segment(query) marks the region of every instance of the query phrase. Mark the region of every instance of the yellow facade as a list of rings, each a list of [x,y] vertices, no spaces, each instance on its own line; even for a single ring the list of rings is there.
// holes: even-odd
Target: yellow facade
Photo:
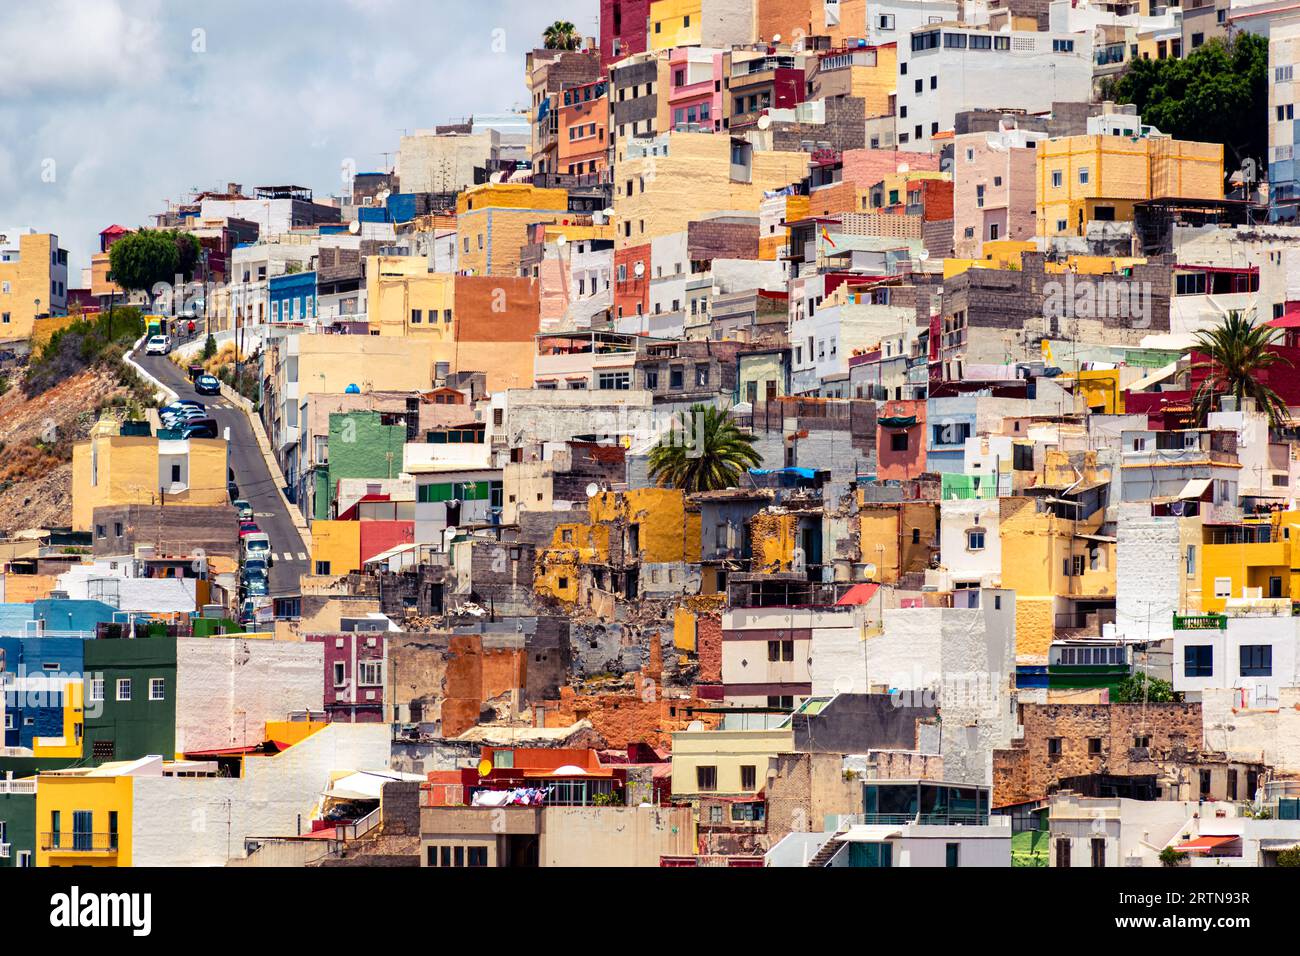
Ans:
[[[227,504],[227,442],[223,439],[161,440],[155,436],[123,436],[116,434],[117,424],[102,420],[94,426],[89,439],[73,448],[73,498],[72,521],[74,530],[91,531],[94,508],[133,504],[150,505],[215,507]],[[182,491],[173,491],[178,485],[174,477],[178,467]]]
[[[1216,544],[1207,543],[1202,547],[1200,609],[1204,612],[1222,612],[1229,598],[1241,599],[1244,589],[1258,589],[1261,597],[1270,598],[1272,580],[1277,578],[1281,598],[1292,598],[1300,593],[1300,568],[1295,568],[1296,561],[1292,552],[1292,544],[1300,533],[1300,511],[1277,512],[1263,521],[1247,523],[1255,528],[1270,528],[1269,540],[1254,543]]]
[[[566,190],[536,188],[529,184],[507,183],[489,183],[461,192],[457,202],[457,240],[458,268],[473,275],[518,276],[521,250],[528,243],[528,227],[537,223],[556,224],[572,218],[568,213],[568,195]]]
[[[650,50],[655,51],[670,49],[681,46],[699,46],[702,42],[703,0],[659,0],[650,5],[648,42]]]
[[[717,211],[758,213],[765,191],[782,188],[807,176],[809,153],[754,150],[747,180],[731,178],[731,137],[704,133],[672,133],[667,136],[668,154],[627,159],[619,167],[614,188],[618,248],[641,245],[657,238],[686,231],[690,222]],[[627,183],[633,184],[629,196]]]
[[[63,708],[62,719],[62,734],[59,738],[39,737],[33,739],[32,749],[34,757],[43,758],[80,758],[82,754],[82,741],[84,733],[84,683],[80,680],[69,680],[64,683],[62,699]]]
[[[534,577],[534,589],[539,594],[572,604],[579,598],[579,572],[585,566],[610,564],[612,528],[623,534],[622,547],[625,564],[680,563],[698,563],[701,558],[701,528],[699,511],[687,510],[685,497],[680,490],[653,487],[597,494],[589,500],[589,522],[557,525],[551,545],[538,556]]]
[[[132,857],[133,776],[113,774],[111,765],[105,765],[94,772],[74,774],[60,772],[41,774],[38,781],[36,800],[36,863],[37,867],[106,866],[130,867]],[[88,811],[91,815],[89,837],[74,836],[74,814]]]
[[[298,375],[299,401],[304,403],[310,394],[343,394],[349,385],[356,385],[364,392],[380,389],[399,391],[426,391],[432,383],[437,342],[430,336],[411,336],[299,335],[298,340]]]
[[[1100,134],[1088,134],[1039,141],[1037,147],[1037,177],[1036,195],[1038,235],[1076,234],[1086,222],[1095,219],[1097,206],[1109,206],[1115,221],[1131,221],[1135,202],[1157,198],[1174,197],[1218,200],[1223,198],[1223,146],[1219,144],[1182,141],[1163,136],[1129,137]]]
[[[1081,536],[1096,534],[1104,515],[1104,510],[1086,520],[1074,521],[1060,518],[1049,512],[1038,512],[1035,499],[1012,497],[1000,499],[1000,530],[1002,553],[1001,587],[1016,591],[1016,653],[1019,658],[1045,657],[1055,636],[1056,614],[1068,610],[1067,598],[1113,600],[1116,590],[1114,543]],[[1081,563],[1080,574],[1073,573]]]
[[[344,575],[361,570],[360,559],[361,546],[360,537],[360,521],[344,521],[318,520],[312,523],[312,572],[333,576]]]
[[[1082,396],[1085,405],[1091,409],[1102,408],[1102,414],[1124,414],[1125,406],[1125,394],[1121,387],[1120,372],[1118,369],[1079,371],[1075,377],[1077,393]]]
[[[672,743],[672,790],[674,797],[723,796],[749,796],[765,787],[769,762],[780,753],[789,753],[793,747],[792,731],[787,728],[774,730],[729,730],[689,731],[674,733]],[[745,767],[753,768],[754,787],[748,790],[744,785]],[[714,787],[701,789],[700,782],[710,776],[707,768],[712,768]]]
[[[51,284],[52,258],[58,254],[58,238],[51,234],[23,234],[18,237],[19,255],[17,261],[0,262],[0,340],[8,341],[29,338],[32,333],[36,316],[51,311]]]
[[[366,258],[366,282],[369,300],[368,313],[371,331],[378,329],[380,336],[425,336],[451,345],[454,340],[454,303],[455,275],[429,272],[425,257],[372,256]]]

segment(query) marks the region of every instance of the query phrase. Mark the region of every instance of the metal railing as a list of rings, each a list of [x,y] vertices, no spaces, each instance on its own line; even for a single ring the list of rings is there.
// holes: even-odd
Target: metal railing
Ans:
[[[359,820],[337,826],[335,831],[337,840],[351,841],[367,834],[377,827],[382,821],[382,808],[377,808]]]
[[[10,775],[0,779],[0,795],[21,794],[35,794],[37,790],[37,777],[18,779],[13,779]]]
[[[1226,630],[1228,620],[1226,616],[1218,614],[1185,615],[1173,614],[1173,630]]]
[[[0,843],[0,859],[9,859],[11,856],[11,843]]]
[[[118,834],[106,832],[98,833],[74,832],[70,833],[54,832],[44,832],[42,836],[42,849],[46,851],[107,854],[116,853],[118,849]]]

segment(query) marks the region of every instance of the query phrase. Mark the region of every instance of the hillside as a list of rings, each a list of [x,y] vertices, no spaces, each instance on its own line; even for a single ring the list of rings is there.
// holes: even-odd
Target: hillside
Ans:
[[[123,404],[131,397],[131,390],[121,385],[116,371],[102,365],[96,365],[64,379],[29,399],[23,391],[24,368],[11,373],[8,389],[0,397],[0,531],[9,533],[26,528],[69,525],[71,517],[72,446],[85,439],[104,405]]]

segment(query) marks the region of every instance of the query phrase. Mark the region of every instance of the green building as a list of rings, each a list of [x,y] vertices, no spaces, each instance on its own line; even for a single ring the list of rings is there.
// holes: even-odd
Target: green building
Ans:
[[[36,798],[34,789],[26,792],[31,785],[27,781],[12,779],[0,778],[0,867],[35,866],[36,818]]]
[[[313,520],[330,520],[339,481],[346,479],[381,479],[398,477],[402,473],[404,444],[408,441],[406,422],[395,414],[366,411],[329,414],[328,461],[315,467],[313,488]]]
[[[151,636],[129,640],[94,640],[86,642],[84,665],[88,683],[85,704],[84,753],[86,762],[95,765],[105,762],[137,759],[152,754],[171,759],[175,756],[176,734],[177,643],[175,636]]]

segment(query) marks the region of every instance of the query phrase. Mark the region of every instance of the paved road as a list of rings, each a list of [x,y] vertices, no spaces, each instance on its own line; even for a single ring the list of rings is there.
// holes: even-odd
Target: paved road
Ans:
[[[269,537],[274,558],[270,572],[269,589],[272,597],[291,596],[301,594],[300,577],[309,571],[309,556],[297,528],[289,516],[283,499],[277,489],[246,414],[221,395],[212,396],[198,395],[186,375],[168,357],[145,356],[142,348],[132,356],[143,368],[178,394],[179,398],[203,402],[220,427],[229,430],[230,460],[241,497],[249,501],[254,510],[256,522]]]

